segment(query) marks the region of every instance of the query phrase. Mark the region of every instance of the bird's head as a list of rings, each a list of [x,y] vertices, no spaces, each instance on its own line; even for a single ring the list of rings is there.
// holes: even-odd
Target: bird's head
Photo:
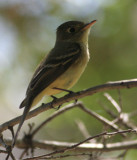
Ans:
[[[78,21],[69,21],[62,24],[57,28],[57,41],[63,41],[78,42],[83,42],[88,40],[88,36],[91,26],[97,21],[95,20],[91,21],[91,22],[86,24],[82,22]]]

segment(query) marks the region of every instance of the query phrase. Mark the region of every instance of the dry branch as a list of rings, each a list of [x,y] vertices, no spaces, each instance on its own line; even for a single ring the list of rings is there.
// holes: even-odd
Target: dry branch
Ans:
[[[98,151],[107,152],[119,150],[132,149],[136,149],[137,147],[137,140],[133,140],[129,141],[120,142],[112,143],[108,143],[104,146],[102,143],[84,143],[81,145],[75,148],[75,151],[84,151],[82,152],[89,151]],[[76,143],[62,142],[56,141],[40,140],[33,140],[33,146],[41,149],[51,150],[62,149],[65,147],[71,146],[75,144]],[[25,143],[24,143],[22,139],[18,139],[16,143],[16,147],[21,148],[25,148],[27,147]],[[6,140],[5,138],[5,142],[9,145],[11,144],[12,140],[11,138],[7,138]]]
[[[37,147],[42,149],[53,150],[53,152],[47,153],[47,154],[25,159],[25,160],[29,160],[34,159],[46,157],[53,155],[55,155],[59,153],[63,153],[67,151],[69,151],[75,149],[74,151],[85,152],[90,151],[101,151],[105,152],[118,150],[131,149],[136,148],[137,146],[137,140],[131,141],[120,142],[114,143],[110,143],[103,145],[105,144],[99,143],[84,143],[92,139],[97,138],[104,136],[113,136],[117,134],[125,133],[129,133],[132,132],[136,133],[136,131],[134,130],[120,130],[122,131],[112,132],[104,132],[88,138],[78,143],[68,143],[64,142],[50,141],[38,141],[34,140],[33,143],[33,147]],[[27,147],[23,141],[21,140],[17,140],[17,147],[21,148],[25,148]],[[7,139],[4,141],[8,144],[10,144],[12,140],[11,139]]]
[[[29,113],[26,119],[29,119],[39,114],[44,111],[51,109],[53,105],[55,107],[65,103],[66,102],[73,100],[74,100],[91,95],[96,94],[94,93],[102,92],[108,90],[119,89],[126,88],[130,89],[129,88],[137,87],[137,79],[131,79],[129,80],[125,80],[112,82],[108,82],[108,83],[96,86],[82,91],[73,93],[71,94],[66,95],[60,98],[55,101],[42,105],[36,109],[35,109]],[[10,127],[11,127],[19,123],[20,121],[21,116],[19,116],[11,120],[0,125],[0,132],[2,132]]]

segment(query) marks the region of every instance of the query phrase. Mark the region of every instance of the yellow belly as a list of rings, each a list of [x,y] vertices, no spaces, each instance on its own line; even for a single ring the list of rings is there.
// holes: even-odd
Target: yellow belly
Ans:
[[[67,70],[59,77],[52,83],[46,88],[33,100],[32,107],[36,105],[44,96],[48,95],[48,96],[57,94],[63,91],[55,89],[53,88],[55,87],[63,89],[68,89],[72,87],[78,80],[83,72],[87,64],[89,58],[88,56],[86,57],[82,57],[77,61]]]

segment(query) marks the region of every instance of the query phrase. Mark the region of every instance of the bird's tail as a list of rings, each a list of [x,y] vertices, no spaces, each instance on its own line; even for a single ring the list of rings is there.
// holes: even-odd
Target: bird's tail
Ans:
[[[19,107],[20,108],[22,108],[26,106],[28,100],[27,99],[26,97],[21,103]]]
[[[29,103],[27,103],[27,99],[25,98],[21,104],[20,107],[21,108],[25,107],[22,115],[21,118],[20,122],[15,135],[12,143],[12,148],[13,148],[16,142],[18,135],[23,124],[28,114],[31,107],[31,104]]]

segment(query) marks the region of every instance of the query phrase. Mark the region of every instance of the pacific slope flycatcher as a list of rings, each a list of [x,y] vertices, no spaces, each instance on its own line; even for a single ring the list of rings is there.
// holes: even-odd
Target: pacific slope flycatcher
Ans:
[[[14,145],[22,125],[31,107],[36,105],[43,97],[47,95],[48,96],[54,95],[62,91],[54,88],[58,87],[56,88],[68,89],[72,87],[78,80],[83,72],[89,60],[88,40],[88,36],[90,29],[90,27],[97,21],[95,20],[87,24],[77,21],[69,21],[65,23],[64,23],[57,28],[57,36],[55,46],[43,60],[38,67],[35,72],[30,82],[26,93],[26,97],[20,105],[20,109],[24,107],[24,111],[19,125],[15,136],[13,141],[13,145]]]

